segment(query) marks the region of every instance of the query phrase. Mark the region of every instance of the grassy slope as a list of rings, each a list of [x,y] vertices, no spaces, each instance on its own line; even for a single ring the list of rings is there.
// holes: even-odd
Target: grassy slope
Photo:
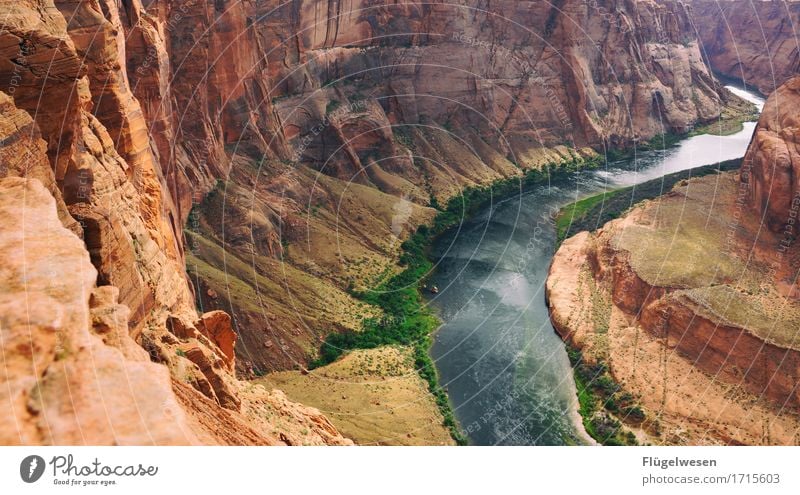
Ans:
[[[759,117],[759,113],[755,105],[741,98],[734,95],[733,99],[730,97],[719,118],[703,126],[696,127],[690,134],[690,136],[703,134],[720,135],[722,136],[734,134],[742,130],[744,122],[757,121]]]

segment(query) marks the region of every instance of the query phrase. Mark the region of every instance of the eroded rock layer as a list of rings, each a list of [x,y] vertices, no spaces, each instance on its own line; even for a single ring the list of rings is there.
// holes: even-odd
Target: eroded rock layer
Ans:
[[[185,271],[181,223],[154,149],[145,117],[127,82],[124,40],[116,3],[36,1],[1,5],[4,13],[0,35],[0,79],[6,92],[0,92],[0,142],[4,281],[2,318],[5,402],[11,407],[0,428],[4,443],[39,444],[348,443],[318,411],[289,402],[282,394],[241,383],[235,378],[234,333],[227,316],[212,312],[197,316]],[[288,415],[280,430],[267,418]]]
[[[798,236],[797,211],[800,207],[800,115],[797,111],[800,106],[800,77],[794,77],[772,94],[766,103],[750,146],[743,162],[742,175],[742,183],[749,190],[748,204],[773,232],[781,233],[790,241]]]

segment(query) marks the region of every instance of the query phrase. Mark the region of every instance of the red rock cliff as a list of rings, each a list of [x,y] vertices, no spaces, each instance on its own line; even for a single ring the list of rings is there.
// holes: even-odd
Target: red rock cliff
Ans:
[[[287,443],[347,443],[318,411],[289,403],[282,394],[244,386],[233,376],[235,335],[227,318],[215,312],[197,316],[184,268],[181,219],[174,206],[144,114],[129,85],[126,71],[124,34],[115,2],[20,2],[5,10],[0,31],[0,83],[7,92],[0,92],[0,195],[6,282],[0,295],[4,357],[7,365],[0,379],[11,411],[0,424],[2,443],[29,444],[153,444],[196,443],[268,444]],[[292,417],[277,437],[265,418],[270,410]]]
[[[800,70],[800,42],[798,38],[798,28],[800,21],[800,2],[780,0],[760,1],[737,0],[691,0],[692,23],[702,44],[701,51],[708,60],[714,70],[728,77],[744,81],[767,96]]]
[[[749,190],[749,205],[771,230],[784,233],[791,241],[798,236],[798,211],[800,205],[800,114],[797,110],[800,106],[800,77],[795,77],[776,90],[767,100],[751,143],[743,162],[742,180]]]

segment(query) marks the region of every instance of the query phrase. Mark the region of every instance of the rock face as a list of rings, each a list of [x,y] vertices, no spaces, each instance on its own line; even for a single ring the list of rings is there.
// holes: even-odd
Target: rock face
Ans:
[[[297,2],[279,8],[276,14],[294,22],[277,24],[267,17],[274,39],[296,39],[296,43],[274,44],[267,56],[276,81],[276,109],[291,141],[294,134],[307,137],[311,119],[319,121],[327,100],[357,101],[367,87],[392,124],[446,124],[458,136],[467,138],[471,129],[498,152],[519,164],[525,164],[534,149],[564,143],[580,146],[625,142],[669,131],[681,131],[697,121],[715,118],[721,107],[713,81],[702,62],[686,8],[680,2],[563,1],[555,5],[506,1],[494,2],[488,8],[480,2],[432,3],[353,2],[342,6],[327,22],[319,22],[320,13],[328,12],[326,2]],[[301,151],[317,162],[328,154],[318,152],[315,145]],[[293,110],[305,99],[303,112]],[[301,93],[304,99],[290,98]]]
[[[0,423],[0,443],[7,445],[53,444],[58,445],[277,444],[317,443],[348,444],[318,411],[289,402],[280,392],[269,392],[260,387],[243,389],[227,374],[219,372],[210,376],[228,381],[230,397],[225,397],[216,389],[211,389],[216,401],[206,399],[165,367],[152,362],[147,352],[133,341],[128,330],[129,309],[117,301],[119,290],[112,286],[96,287],[97,273],[81,240],[61,224],[53,195],[36,179],[11,177],[0,179],[0,252],[3,256],[3,289],[0,293],[0,327],[4,365],[0,378],[1,398],[10,408]],[[228,315],[206,314],[197,322],[230,352],[232,348]],[[201,339],[190,351],[213,356],[216,344]],[[277,414],[285,416],[279,434],[264,418]],[[237,412],[229,412],[218,406],[229,407],[228,401],[236,401]]]
[[[148,133],[137,102],[130,93],[119,61],[121,34],[113,26],[116,7],[104,9],[90,1],[58,6],[69,14],[70,24],[50,0],[17,6],[5,16],[0,34],[0,86],[12,96],[17,107],[32,116],[47,146],[47,156],[57,184],[72,217],[80,223],[101,285],[115,285],[121,289],[120,301],[131,309],[130,327],[134,337],[149,323],[161,323],[169,312],[192,311],[192,296],[186,285],[178,238],[180,223],[170,210],[159,166],[150,155]]]
[[[196,443],[196,438],[187,426],[186,419],[173,394],[167,369],[150,362],[142,348],[134,345],[127,330],[104,343],[91,329],[107,336],[121,325],[125,331],[127,310],[116,310],[116,292],[92,295],[97,273],[81,240],[63,227],[56,214],[56,204],[50,193],[35,179],[8,178],[0,180],[0,222],[3,226],[0,249],[3,254],[3,288],[0,297],[4,366],[1,374],[3,403],[12,405],[8,414],[4,414],[0,428],[0,444],[176,444]],[[89,298],[95,299],[96,308],[90,311]]]
[[[226,365],[232,370],[234,366],[235,358],[234,349],[237,336],[231,326],[231,319],[229,315],[222,311],[214,311],[203,314],[195,324],[199,332],[212,342],[221,352]]]
[[[476,133],[504,157],[513,152],[515,163],[534,162],[533,150],[566,142],[579,146],[627,142],[665,132],[685,130],[695,122],[717,117],[721,105],[713,81],[702,62],[686,8],[679,2],[605,0],[591,3],[565,0],[556,5],[502,1],[488,7],[477,1],[445,2],[350,2],[342,4],[313,0],[286,2],[200,2],[190,7],[157,0],[142,5],[136,0],[108,18],[106,25],[125,30],[124,55],[130,84],[153,130],[158,156],[182,218],[189,214],[192,187],[207,190],[235,164],[234,155],[288,159],[298,156],[320,167],[332,150],[344,145],[325,172],[331,175],[359,169],[368,145],[375,144],[387,151],[397,148],[389,128],[375,129],[367,118],[365,134],[354,142],[343,141],[349,126],[330,126],[321,133],[310,132],[336,102],[368,105],[378,122],[409,125],[446,124],[461,137]],[[383,167],[410,168],[409,162],[391,154]],[[75,12],[75,2],[59,2],[59,9],[68,14]],[[82,35],[94,29],[89,22],[73,22]],[[314,142],[300,145],[310,135]]]
[[[777,233],[784,233],[787,239],[793,241],[798,235],[798,211],[800,207],[800,119],[796,110],[800,107],[800,77],[795,77],[775,91],[767,101],[754,136],[743,163],[742,174],[743,185],[749,189],[748,204],[764,221],[769,228]]]
[[[608,223],[596,233],[582,233],[566,241],[556,253],[547,282],[547,292],[553,323],[563,337],[582,350],[587,359],[605,361],[624,390],[640,398],[651,416],[660,422],[648,424],[654,441],[669,443],[797,444],[799,396],[797,386],[800,376],[800,294],[796,280],[800,257],[796,228],[800,200],[796,188],[796,109],[799,80],[794,78],[778,89],[768,100],[739,174],[728,173],[688,181],[658,200],[638,205],[622,218]]]
[[[713,69],[723,75],[743,81],[756,88],[764,95],[769,95],[782,84],[800,71],[800,43],[797,36],[797,27],[800,20],[800,4],[792,1],[702,0],[691,0],[692,20],[702,44],[701,51],[708,59]]]
[[[348,443],[317,411],[288,403],[279,395],[260,388],[257,393],[235,379],[232,349],[236,337],[226,316],[214,313],[197,317],[185,272],[180,213],[174,204],[138,100],[131,91],[126,71],[124,34],[116,4],[103,2],[52,2],[44,0],[16,5],[5,12],[0,33],[0,83],[7,93],[0,93],[0,176],[5,200],[2,224],[8,284],[2,311],[6,361],[11,365],[3,377],[13,410],[1,428],[4,442],[31,444],[148,444],[217,443],[271,444],[290,443]],[[272,414],[291,410],[292,417],[278,434],[263,416],[265,409]],[[193,333],[175,337],[166,322],[193,329]],[[34,339],[25,338],[28,329],[38,329]]]
[[[16,107],[12,98],[4,93],[0,93],[0,138],[4,144],[0,149],[0,178],[11,177],[22,177],[36,179],[42,183],[56,199],[58,216],[62,223],[77,234],[81,234],[82,230],[77,222],[69,215],[67,207],[62,198],[51,167],[47,159],[47,144],[43,141],[38,127],[28,113]]]

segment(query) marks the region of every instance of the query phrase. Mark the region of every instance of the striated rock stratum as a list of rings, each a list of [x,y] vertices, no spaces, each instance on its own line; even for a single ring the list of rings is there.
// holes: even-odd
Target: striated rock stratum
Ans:
[[[130,309],[118,302],[119,290],[113,286],[96,286],[97,272],[83,243],[75,234],[66,229],[58,218],[55,199],[37,178],[8,177],[0,180],[0,220],[3,226],[0,247],[3,257],[3,288],[0,292],[0,326],[3,356],[0,399],[6,412],[0,424],[0,442],[4,445],[60,444],[77,445],[130,444],[139,445],[214,444],[347,443],[318,411],[289,403],[281,393],[237,383],[212,361],[209,371],[198,367],[189,353],[203,354],[201,360],[218,361],[220,350],[212,341],[174,338],[176,349],[185,348],[189,359],[175,365],[184,376],[153,362],[147,352],[131,338],[128,328]],[[220,395],[205,397],[184,381],[202,379],[200,372],[206,373],[210,382],[227,380],[236,407],[219,408]],[[265,417],[264,412],[284,416],[280,435]],[[213,314],[200,321],[218,319]]]
[[[3,28],[0,32],[0,80],[6,92],[0,93],[0,193],[2,197],[3,308],[0,312],[4,365],[2,402],[9,408],[0,425],[3,444],[250,444],[349,443],[318,411],[291,403],[282,394],[241,382],[235,378],[234,335],[229,318],[214,311],[198,316],[185,271],[181,225],[165,176],[151,143],[150,132],[139,103],[130,90],[124,62],[124,42],[116,4],[31,2],[4,6]],[[286,415],[279,432],[269,419]]]

